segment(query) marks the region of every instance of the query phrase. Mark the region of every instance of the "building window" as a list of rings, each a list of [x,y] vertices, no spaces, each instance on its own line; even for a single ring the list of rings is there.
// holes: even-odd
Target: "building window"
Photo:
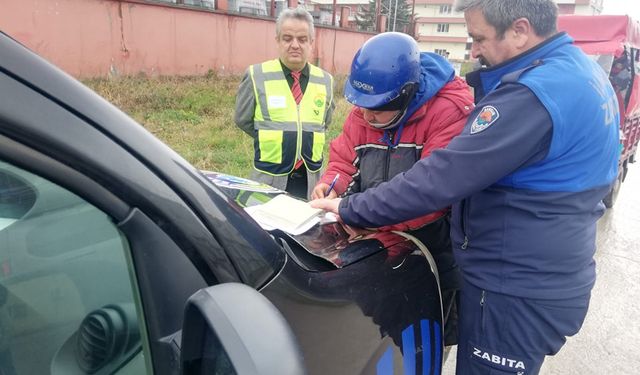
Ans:
[[[439,13],[442,14],[451,14],[451,5],[440,5]]]
[[[448,55],[447,54],[447,50],[445,49],[434,49],[434,52],[439,55],[444,56]]]
[[[449,32],[449,24],[438,24],[437,27],[437,32],[441,33],[445,33]]]

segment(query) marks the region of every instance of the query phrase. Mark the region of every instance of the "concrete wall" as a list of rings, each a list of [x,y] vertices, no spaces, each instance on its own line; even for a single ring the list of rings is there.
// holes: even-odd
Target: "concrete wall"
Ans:
[[[251,64],[277,57],[275,42],[275,24],[273,20],[177,6],[154,4],[133,0],[0,0],[2,8],[0,15],[0,29],[72,75],[83,78],[110,75],[134,75],[140,73],[151,75],[197,75],[213,70],[223,74],[240,74]],[[352,57],[358,49],[372,34],[316,26],[316,40],[312,62],[333,73],[348,73]]]

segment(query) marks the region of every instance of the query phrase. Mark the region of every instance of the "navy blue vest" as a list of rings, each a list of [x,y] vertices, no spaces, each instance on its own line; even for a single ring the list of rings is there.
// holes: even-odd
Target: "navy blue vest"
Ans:
[[[597,63],[582,53],[567,34],[562,33],[503,68],[479,74],[482,84],[481,90],[488,93],[503,83],[517,82],[526,86],[533,92],[550,114],[553,125],[553,134],[549,153],[544,160],[509,175],[499,181],[498,185],[539,191],[576,192],[609,185],[617,177],[617,164],[619,156],[619,126],[620,120],[617,99],[605,73]],[[577,88],[569,91],[565,87]]]

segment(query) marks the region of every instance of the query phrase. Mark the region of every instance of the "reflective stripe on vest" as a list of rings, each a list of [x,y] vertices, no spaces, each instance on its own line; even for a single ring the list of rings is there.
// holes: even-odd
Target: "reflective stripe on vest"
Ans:
[[[322,153],[325,141],[325,114],[332,100],[332,76],[309,63],[309,80],[302,100],[298,106],[296,104],[278,59],[250,66],[250,74],[253,82],[256,105],[254,116],[254,127],[257,131],[254,162],[256,169],[270,174],[279,175],[287,174],[292,171],[298,156],[302,157],[308,169],[312,171],[319,170],[322,165]]]

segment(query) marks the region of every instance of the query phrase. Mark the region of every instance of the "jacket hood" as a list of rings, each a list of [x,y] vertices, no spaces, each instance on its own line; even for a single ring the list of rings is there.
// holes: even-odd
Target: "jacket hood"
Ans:
[[[421,70],[419,86],[418,90],[413,99],[407,111],[406,118],[410,118],[413,113],[425,103],[439,92],[446,84],[454,79],[455,73],[454,69],[450,63],[443,57],[437,54],[428,52],[425,52],[420,54],[421,62]]]

